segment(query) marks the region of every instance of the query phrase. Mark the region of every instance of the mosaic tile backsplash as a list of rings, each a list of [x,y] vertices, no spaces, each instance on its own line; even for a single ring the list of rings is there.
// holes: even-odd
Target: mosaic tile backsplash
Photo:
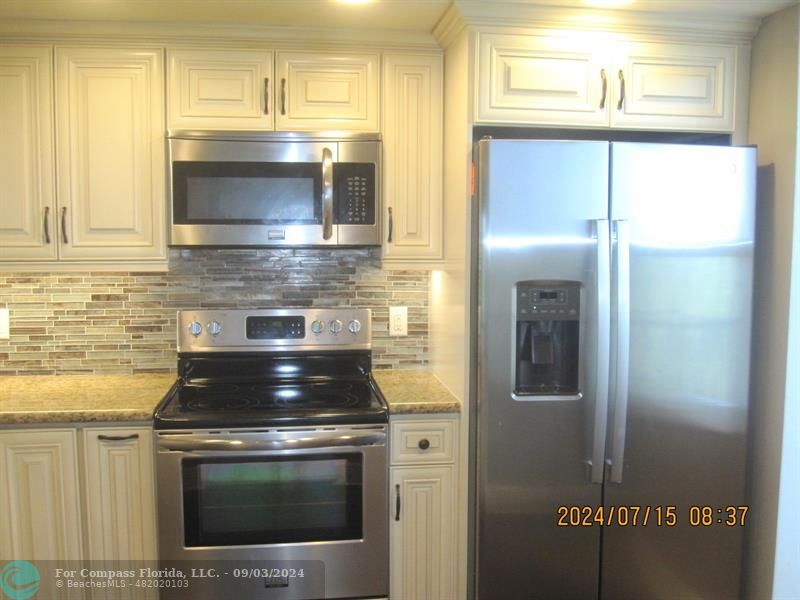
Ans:
[[[175,311],[182,308],[250,308],[328,306],[355,306],[373,309],[373,362],[375,368],[416,368],[428,363],[428,272],[382,270],[378,249],[292,250],[172,249],[167,273],[122,272],[0,273],[0,307],[10,308],[11,340],[0,340],[0,375],[86,373],[124,374],[175,370]],[[408,305],[408,337],[388,337],[388,306]]]

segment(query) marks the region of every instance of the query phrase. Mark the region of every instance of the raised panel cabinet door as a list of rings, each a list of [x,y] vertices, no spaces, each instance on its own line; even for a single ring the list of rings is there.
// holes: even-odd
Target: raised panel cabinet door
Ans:
[[[142,561],[155,561],[157,557],[152,428],[92,428],[84,429],[84,447],[88,549],[88,560],[111,561],[121,569],[137,569],[142,567]],[[132,588],[127,590],[94,590],[93,599],[145,599],[156,598],[155,590]]]
[[[226,50],[172,49],[167,51],[168,127],[172,129],[273,130],[275,107],[272,91],[275,83],[273,73],[274,54],[264,50]]]
[[[390,546],[390,600],[439,600],[456,598],[456,520],[455,471],[453,466],[391,467]]]
[[[383,132],[384,228],[384,259],[420,260],[441,259],[443,248],[442,213],[443,75],[442,57],[438,55],[388,54],[383,58],[383,93],[384,103]]]
[[[166,252],[163,63],[163,52],[158,49],[129,49],[56,47],[56,101],[57,169],[60,210],[57,216],[61,257],[68,259],[163,259]]]
[[[624,60],[614,72],[611,123],[613,127],[660,130],[734,131],[734,98],[737,62],[736,46],[718,45],[644,43],[631,43],[624,46]],[[624,77],[624,92],[621,76]]]
[[[53,230],[55,215],[53,168],[53,131],[52,48],[44,46],[0,46],[0,216],[0,259],[54,259],[57,255],[57,245]]]
[[[18,559],[34,561],[55,560],[78,560],[82,559],[80,504],[76,430],[55,430],[12,430],[0,432],[0,562]]]
[[[276,60],[276,101],[277,105],[276,130],[344,130],[378,132],[379,128],[379,58],[377,54],[357,54],[278,52]]]
[[[559,37],[481,33],[479,37],[478,77],[476,105],[476,122],[483,124],[541,124],[567,126],[590,126],[605,127],[608,123],[610,74],[606,66],[609,44],[600,44],[588,33],[584,35],[576,33]]]

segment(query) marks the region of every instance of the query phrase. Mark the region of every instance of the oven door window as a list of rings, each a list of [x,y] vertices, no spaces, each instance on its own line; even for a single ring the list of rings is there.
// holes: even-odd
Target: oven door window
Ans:
[[[322,223],[322,170],[319,163],[241,162],[196,162],[177,161],[172,164],[173,188],[173,223],[178,224],[246,224],[281,225],[313,225]]]
[[[361,539],[363,518],[363,455],[350,453],[298,457],[185,459],[182,463],[185,547],[279,544]]]

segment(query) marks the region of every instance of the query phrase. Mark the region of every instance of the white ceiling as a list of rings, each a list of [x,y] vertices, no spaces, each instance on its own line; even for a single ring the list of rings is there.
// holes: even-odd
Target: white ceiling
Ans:
[[[67,19],[101,21],[141,21],[241,23],[256,25],[276,25],[384,30],[404,30],[427,33],[431,31],[451,2],[447,0],[374,0],[366,4],[345,4],[332,0],[0,0],[0,19]],[[798,0],[635,0],[621,8],[625,10],[701,15],[709,14],[748,18],[761,17],[796,3]],[[476,0],[482,3],[519,3],[560,7],[596,5],[603,0]],[[455,0],[457,4],[475,4],[475,0]]]

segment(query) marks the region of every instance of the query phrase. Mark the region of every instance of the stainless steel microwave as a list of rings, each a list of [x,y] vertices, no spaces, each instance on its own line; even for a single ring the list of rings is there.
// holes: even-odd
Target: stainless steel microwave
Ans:
[[[379,134],[351,134],[340,132],[330,134],[178,131],[169,133],[171,240],[172,246],[368,246],[380,244],[381,143]]]

